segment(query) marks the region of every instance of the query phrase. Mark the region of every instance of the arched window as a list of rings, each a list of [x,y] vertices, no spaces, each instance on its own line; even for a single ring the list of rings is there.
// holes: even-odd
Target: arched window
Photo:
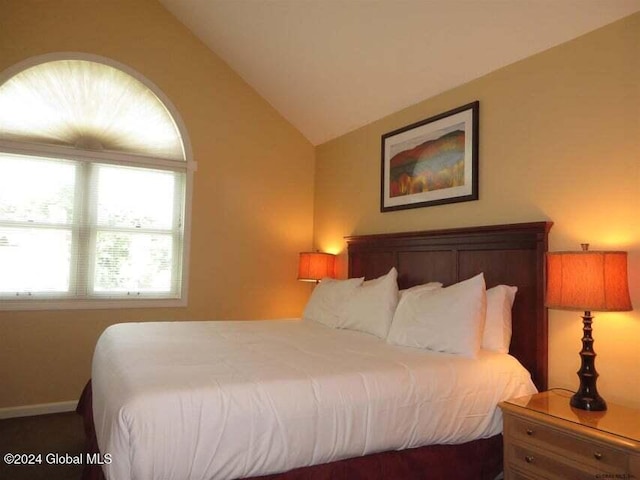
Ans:
[[[184,305],[186,301],[186,253],[188,249],[189,193],[193,165],[186,133],[176,112],[159,90],[138,74],[123,66],[97,57],[68,55],[64,58],[45,57],[19,65],[0,78],[0,305],[4,308],[88,308]]]

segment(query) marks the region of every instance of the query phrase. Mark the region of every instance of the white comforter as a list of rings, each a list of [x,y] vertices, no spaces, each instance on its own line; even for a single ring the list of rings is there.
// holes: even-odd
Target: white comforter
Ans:
[[[260,475],[372,453],[435,444],[461,443],[498,434],[502,427],[498,401],[536,392],[527,371],[510,355],[482,352],[477,360],[390,345],[370,335],[346,330],[336,330],[311,322],[285,320],[245,322],[175,322],[118,324],[108,328],[99,339],[94,356],[92,376],[94,417],[98,443],[102,454],[111,454],[112,462],[104,467],[108,480],[230,479]]]

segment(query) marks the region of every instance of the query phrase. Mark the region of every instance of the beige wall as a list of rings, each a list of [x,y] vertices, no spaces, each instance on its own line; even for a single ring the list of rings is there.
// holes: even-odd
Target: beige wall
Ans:
[[[505,68],[389,116],[316,148],[315,207],[314,241],[317,248],[338,252],[344,250],[344,235],[546,220],[555,221],[550,238],[551,250],[578,249],[581,242],[590,242],[593,249],[628,249],[632,301],[640,309],[640,13],[585,36]],[[475,100],[480,100],[480,201],[385,213],[379,213],[380,135],[390,131]],[[600,392],[608,401],[640,406],[640,350],[637,345],[640,334],[640,314],[636,312],[596,314],[594,331]],[[576,388],[582,323],[578,313],[550,311],[550,386]],[[388,88],[402,88],[401,82]],[[344,252],[341,263],[344,274]]]
[[[111,323],[136,320],[269,318],[299,315],[310,290],[308,285],[296,281],[298,252],[311,248],[314,157],[312,145],[160,5],[152,0],[62,0],[50,1],[0,0],[0,71],[30,57],[51,52],[72,51],[105,56],[132,67],[157,85],[174,103],[186,124],[199,170],[195,174],[189,304],[188,308],[82,311],[0,312],[0,408],[76,399],[89,376],[91,357],[98,334]]]

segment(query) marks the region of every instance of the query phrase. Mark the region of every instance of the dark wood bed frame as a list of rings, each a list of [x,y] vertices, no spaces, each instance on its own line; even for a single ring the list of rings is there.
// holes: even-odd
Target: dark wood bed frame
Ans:
[[[469,278],[483,271],[488,288],[501,284],[517,286],[518,290],[513,308],[513,333],[510,351],[531,373],[534,382],[539,390],[547,390],[547,310],[544,306],[545,279],[544,275],[545,255],[548,248],[548,234],[553,222],[537,222],[420,232],[347,237],[349,257],[349,276],[370,279],[386,274],[393,265],[397,270],[399,288],[406,288],[431,281],[440,281],[446,286]]]
[[[421,232],[352,236],[346,238],[349,256],[349,276],[370,279],[386,274],[392,266],[397,269],[399,287],[404,288],[431,281],[439,281],[448,286],[483,272],[488,288],[500,284],[516,285],[518,289],[513,309],[513,332],[510,352],[530,371],[534,382],[539,390],[547,389],[547,312],[544,306],[544,267],[551,222],[528,223],[464,228]],[[422,479],[493,480],[502,468],[502,437],[498,435],[492,438],[478,440],[460,445],[435,445],[394,452],[386,452],[309,467],[299,468],[288,472],[258,477],[263,480],[367,480]],[[84,416],[88,450],[97,451],[91,411],[91,390],[89,382],[79,403],[78,412]],[[103,479],[101,468],[87,466],[82,479]]]

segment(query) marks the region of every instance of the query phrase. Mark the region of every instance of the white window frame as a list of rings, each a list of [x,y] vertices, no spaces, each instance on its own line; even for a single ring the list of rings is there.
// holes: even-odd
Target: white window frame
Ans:
[[[100,56],[71,52],[65,52],[38,56],[24,61],[4,71],[0,76],[0,85],[23,70],[43,63],[60,60],[82,60],[100,63],[116,68],[130,75],[142,83],[154,93],[167,110],[174,121],[181,137],[185,160],[171,160],[136,154],[107,151],[91,151],[62,146],[13,141],[0,139],[0,152],[3,153],[55,159],[56,158],[84,163],[108,164],[183,172],[185,176],[184,189],[184,202],[182,212],[182,255],[173,258],[181,268],[179,298],[153,298],[149,296],[141,298],[102,298],[97,294],[90,297],[52,298],[50,294],[40,294],[40,298],[16,299],[0,298],[0,310],[34,310],[156,308],[185,307],[188,303],[188,289],[193,175],[198,166],[193,160],[191,146],[184,122],[174,106],[158,87],[130,67]]]

